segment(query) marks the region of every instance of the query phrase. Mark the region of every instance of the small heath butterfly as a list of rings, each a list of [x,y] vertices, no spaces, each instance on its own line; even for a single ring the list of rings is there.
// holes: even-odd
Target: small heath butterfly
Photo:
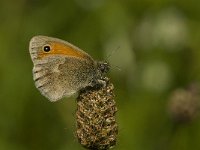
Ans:
[[[106,72],[107,73],[109,69],[109,65],[107,62],[95,61],[92,57],[82,50],[66,41],[59,39],[51,37],[45,36],[34,36],[30,41],[29,50],[34,67],[33,68],[33,78],[35,82],[35,85],[40,92],[51,101],[56,101],[64,97],[68,97],[88,86],[104,85],[104,82],[103,78]]]

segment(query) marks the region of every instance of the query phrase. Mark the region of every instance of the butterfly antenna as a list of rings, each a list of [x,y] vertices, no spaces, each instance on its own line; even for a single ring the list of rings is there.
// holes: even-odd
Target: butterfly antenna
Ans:
[[[123,70],[118,66],[113,66],[119,71]]]
[[[108,62],[108,60],[114,53],[120,49],[120,46],[119,46],[117,48],[111,51],[111,53],[106,57],[106,61]],[[110,65],[113,66],[111,67],[112,70],[113,68],[117,69],[118,71],[121,71],[121,68],[119,66]],[[112,67],[114,67],[112,68]]]
[[[116,49],[112,50],[110,54],[107,56],[106,60],[108,60],[115,52],[119,50],[120,46],[119,45]]]

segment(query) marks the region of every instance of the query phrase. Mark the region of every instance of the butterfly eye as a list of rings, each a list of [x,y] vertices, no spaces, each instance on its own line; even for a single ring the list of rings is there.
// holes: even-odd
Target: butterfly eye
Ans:
[[[43,47],[43,49],[45,52],[49,52],[51,49],[49,45],[47,45]]]

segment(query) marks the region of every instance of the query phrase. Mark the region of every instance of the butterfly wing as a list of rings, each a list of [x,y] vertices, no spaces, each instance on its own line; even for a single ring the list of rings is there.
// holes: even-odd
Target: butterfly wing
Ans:
[[[83,84],[77,84],[84,80],[84,86],[90,83],[90,77],[89,73],[94,69],[94,62],[92,58],[88,54],[71,44],[65,41],[55,38],[48,37],[44,36],[36,36],[31,39],[29,47],[30,54],[34,65],[33,70],[33,76],[35,83],[36,87],[37,87],[43,96],[47,97],[51,101],[56,101],[60,99],[65,96],[69,96],[75,93]],[[43,50],[45,46],[50,46],[50,51],[47,52]],[[79,76],[83,74],[85,78]]]

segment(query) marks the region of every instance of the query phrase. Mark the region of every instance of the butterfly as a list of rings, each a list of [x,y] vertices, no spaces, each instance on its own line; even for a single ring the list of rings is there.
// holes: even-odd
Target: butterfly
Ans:
[[[34,36],[30,41],[29,46],[29,50],[30,54],[33,64],[33,78],[35,82],[36,87],[41,93],[43,95],[51,101],[55,101],[59,100],[64,97],[68,97],[88,86],[94,86],[99,84],[103,84],[103,78],[108,71],[110,67],[108,63],[104,61],[96,61],[88,54],[84,51],[68,42],[60,39],[46,36]]]

